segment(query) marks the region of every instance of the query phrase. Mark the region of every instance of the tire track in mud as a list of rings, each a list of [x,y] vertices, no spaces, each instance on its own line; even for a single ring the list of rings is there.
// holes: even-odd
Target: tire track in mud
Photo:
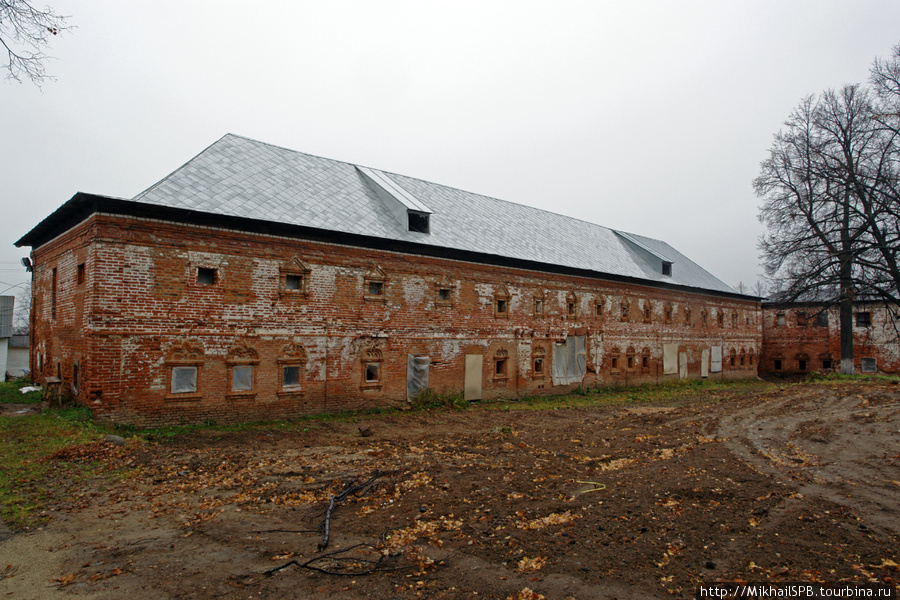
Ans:
[[[792,391],[788,388],[758,404],[737,411],[721,419],[718,432],[728,448],[739,458],[758,471],[773,476],[777,481],[796,486],[802,495],[819,498],[848,508],[862,520],[861,529],[874,525],[894,534],[900,533],[900,387],[889,385],[849,385],[805,386]]]

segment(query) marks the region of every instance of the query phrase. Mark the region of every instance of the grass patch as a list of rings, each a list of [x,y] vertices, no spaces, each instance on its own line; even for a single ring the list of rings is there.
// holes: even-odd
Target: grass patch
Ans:
[[[830,373],[826,374],[815,372],[807,374],[804,381],[812,383],[840,383],[851,382],[874,383],[889,383],[896,384],[900,381],[900,377],[878,374],[858,374],[848,375],[837,373]]]
[[[20,388],[32,385],[30,381],[26,379],[19,379],[14,381],[0,382],[0,403],[27,404],[39,404],[42,400],[42,391],[37,391],[29,392],[24,394],[18,391]]]
[[[469,408],[470,403],[464,399],[464,394],[461,392],[445,392],[441,393],[431,388],[425,388],[418,393],[411,403],[412,409],[421,410],[435,408],[443,408],[464,409]]]
[[[83,407],[50,410],[22,417],[0,417],[0,459],[4,467],[0,470],[0,515],[6,523],[15,528],[33,526],[45,519],[40,513],[49,501],[64,494],[66,486],[95,474],[100,465],[89,463],[76,463],[67,461],[47,460],[55,452],[67,446],[95,441],[105,432],[105,428],[92,420],[90,411]]]

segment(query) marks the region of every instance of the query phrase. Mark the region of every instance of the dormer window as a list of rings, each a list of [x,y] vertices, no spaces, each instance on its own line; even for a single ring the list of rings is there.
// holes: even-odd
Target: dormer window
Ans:
[[[430,231],[430,215],[423,213],[416,213],[408,210],[408,231],[428,234]]]
[[[671,276],[672,274],[672,263],[670,262],[664,262],[666,261],[662,262],[662,275],[667,276]]]

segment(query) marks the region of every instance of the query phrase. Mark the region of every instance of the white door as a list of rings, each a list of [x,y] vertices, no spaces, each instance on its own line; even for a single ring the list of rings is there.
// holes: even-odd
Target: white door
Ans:
[[[464,399],[467,401],[478,400],[482,399],[483,355],[466,355],[465,360],[465,370]]]

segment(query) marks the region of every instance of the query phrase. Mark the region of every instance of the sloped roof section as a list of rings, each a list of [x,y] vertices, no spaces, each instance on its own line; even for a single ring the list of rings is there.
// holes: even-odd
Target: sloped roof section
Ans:
[[[429,236],[406,230],[355,165],[318,157],[227,134],[176,171],[133,199],[137,202],[220,215],[267,221],[478,253],[655,282],[732,294],[736,291],[663,242],[628,233],[624,238],[610,229],[589,222],[400,175],[378,171],[397,187],[397,191],[422,203],[431,211]],[[654,254],[670,259],[674,264],[671,276],[663,275],[645,252],[638,252],[625,238],[635,239]]]

